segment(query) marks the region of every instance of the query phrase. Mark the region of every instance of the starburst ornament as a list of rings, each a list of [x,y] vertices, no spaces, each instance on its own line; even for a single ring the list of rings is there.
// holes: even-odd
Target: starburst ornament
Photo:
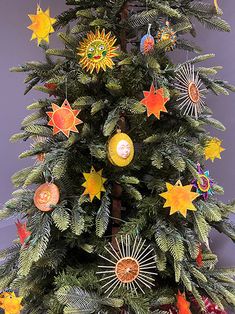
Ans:
[[[160,119],[160,112],[167,112],[165,105],[169,100],[169,98],[164,96],[164,90],[163,88],[157,89],[155,89],[154,84],[152,84],[150,90],[151,91],[144,91],[144,97],[145,97],[141,102],[147,109],[147,113],[148,117],[153,114],[154,114],[157,119]]]
[[[212,138],[211,140],[207,142],[205,148],[204,147],[204,152],[206,159],[206,160],[211,159],[213,163],[215,159],[216,158],[221,159],[221,152],[225,151],[225,149],[221,147],[222,141],[217,138]]]
[[[115,250],[114,246],[109,243],[110,248],[106,247],[104,248],[110,256],[106,257],[101,255],[99,256],[112,265],[108,266],[104,265],[98,267],[105,270],[103,270],[96,273],[105,275],[100,281],[104,283],[101,289],[105,289],[104,293],[110,295],[117,289],[123,287],[135,293],[136,295],[138,290],[145,294],[143,288],[146,287],[150,289],[154,284],[155,279],[151,275],[156,275],[156,271],[150,271],[156,269],[156,257],[151,253],[155,250],[149,245],[145,247],[145,241],[140,238],[136,237],[132,246],[129,234],[123,238],[121,235],[121,243],[115,238],[118,250]]]
[[[199,179],[194,179],[192,182],[193,186],[196,188],[196,192],[203,196],[204,200],[207,200],[209,196],[213,194],[213,192],[212,188],[214,184],[210,177],[209,172],[209,170],[208,170],[204,172],[201,167],[199,163],[197,164],[197,168]]]
[[[84,179],[85,177],[86,182],[81,185],[84,187],[85,187],[85,192],[84,190],[83,195],[89,195],[91,203],[95,197],[99,199],[101,198],[101,192],[105,192],[106,190],[104,186],[104,184],[107,180],[107,179],[102,177],[103,168],[99,171],[97,173],[93,166],[90,172],[91,173],[83,173]]]
[[[178,180],[175,185],[169,184],[171,183],[166,183],[167,191],[168,192],[161,193],[160,196],[167,200],[166,201],[164,205],[164,208],[169,207],[171,207],[170,214],[171,215],[177,212],[179,212],[186,218],[187,214],[187,210],[195,211],[197,210],[193,204],[192,202],[199,196],[199,194],[191,191],[193,187],[193,185],[189,185],[183,186],[180,180]]]
[[[53,103],[52,102],[52,106],[53,112],[47,112],[47,114],[50,118],[48,125],[53,127],[53,135],[55,135],[60,132],[61,132],[67,137],[69,137],[71,131],[78,133],[80,133],[79,132],[76,126],[84,122],[77,118],[77,116],[80,112],[80,110],[73,110],[70,105],[67,99],[63,102],[63,103],[61,107]]]
[[[104,28],[101,33],[98,28],[94,34],[92,31],[87,34],[87,36],[80,45],[78,49],[78,55],[82,57],[80,61],[82,68],[91,73],[95,70],[98,74],[101,68],[104,72],[108,68],[113,68],[114,63],[112,59],[117,56],[118,56],[117,49],[114,45],[116,41],[116,38],[111,36],[111,32],[105,34]]]
[[[176,78],[175,88],[179,91],[181,95],[178,99],[179,103],[179,107],[182,111],[184,115],[188,115],[193,116],[197,119],[205,106],[205,101],[204,103],[205,96],[203,93],[207,90],[202,87],[202,83],[198,72],[195,73],[194,67],[189,62],[183,66],[177,71]]]
[[[54,30],[53,26],[56,22],[56,19],[50,17],[50,9],[48,8],[44,13],[42,9],[41,9],[39,5],[37,7],[37,11],[36,15],[29,14],[28,16],[32,22],[32,24],[27,28],[33,31],[32,35],[31,40],[36,39],[38,40],[38,46],[41,42],[43,40],[49,43],[49,35],[54,32]]]
[[[4,310],[5,312],[5,314],[20,314],[20,312],[23,308],[22,304],[21,306],[22,298],[23,297],[16,297],[15,293],[11,291],[5,291],[0,294],[0,308]]]

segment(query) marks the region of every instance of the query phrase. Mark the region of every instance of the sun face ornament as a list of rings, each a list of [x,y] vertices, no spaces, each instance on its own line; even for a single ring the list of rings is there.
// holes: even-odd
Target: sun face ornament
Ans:
[[[151,249],[149,245],[145,247],[145,241],[140,238],[136,237],[133,244],[129,235],[124,236],[126,237],[121,236],[121,242],[115,239],[118,250],[109,242],[109,248],[105,246],[108,256],[98,255],[103,259],[112,265],[106,266],[108,265],[97,266],[102,270],[96,273],[105,276],[99,281],[104,283],[101,289],[105,289],[104,293],[110,295],[117,289],[122,287],[133,292],[138,295],[137,291],[140,290],[144,294],[145,292],[143,288],[150,288],[155,285],[153,275],[158,275],[155,271],[156,267],[156,257],[153,253],[154,249]]]
[[[41,211],[43,212],[47,212],[52,211],[51,205],[57,205],[59,201],[60,197],[60,194],[59,189],[55,184],[51,183],[45,183],[41,185],[40,185],[35,192],[34,197],[34,203],[37,208]]]
[[[94,167],[92,167],[90,173],[83,173],[83,175],[86,181],[81,185],[84,187],[85,187],[85,192],[84,190],[83,195],[89,195],[91,203],[95,197],[99,199],[100,201],[101,196],[101,192],[105,192],[106,190],[104,186],[104,184],[107,180],[107,179],[102,177],[102,175],[103,169],[97,172],[96,171]]]
[[[81,64],[82,68],[88,72],[93,73],[94,69],[98,74],[101,68],[104,72],[108,68],[112,69],[114,65],[113,58],[118,56],[117,49],[114,45],[116,41],[116,37],[112,36],[110,31],[107,35],[104,29],[100,32],[98,28],[94,34],[91,30],[87,35],[87,39],[86,37],[81,43],[78,49],[78,55],[82,57],[79,63]]]
[[[66,137],[70,137],[70,132],[80,133],[79,132],[76,126],[83,123],[77,116],[80,112],[80,110],[73,110],[70,105],[67,99],[63,102],[63,103],[61,107],[53,103],[52,104],[52,112],[47,112],[47,114],[50,118],[48,125],[53,127],[53,135],[55,135],[60,132],[62,132]]]
[[[202,82],[197,71],[195,74],[194,66],[189,63],[187,63],[177,71],[175,87],[181,94],[178,99],[179,105],[180,110],[182,111],[183,115],[187,115],[194,116],[197,120],[202,112],[205,105],[205,100],[204,102],[205,97],[204,92],[206,92],[206,89],[202,88]]]
[[[123,133],[119,131],[118,133],[111,137],[111,138],[108,143],[108,158],[112,164],[117,166],[120,167],[124,167],[130,164],[134,157],[134,146],[132,141],[130,137],[125,133]]]
[[[53,26],[56,22],[56,19],[50,17],[50,11],[49,7],[44,13],[43,11],[39,5],[37,5],[37,11],[36,15],[30,14],[28,15],[32,23],[28,28],[29,29],[33,31],[33,32],[32,36],[30,40],[37,39],[39,45],[43,40],[49,43],[49,35],[54,32],[54,30]]]
[[[152,115],[152,114],[158,119],[160,119],[160,113],[163,112],[167,112],[165,105],[169,100],[169,98],[167,97],[165,97],[164,89],[163,88],[157,89],[156,90],[153,83],[150,88],[150,91],[144,91],[144,99],[141,100],[141,102],[147,109],[147,113],[148,117]]]
[[[178,180],[175,185],[169,184],[171,183],[166,183],[167,191],[168,192],[161,193],[160,196],[164,198],[166,201],[164,205],[164,208],[170,207],[170,215],[171,215],[177,212],[181,213],[186,219],[187,214],[187,210],[195,211],[197,210],[193,204],[192,202],[199,196],[199,194],[191,191],[193,187],[193,185],[189,185],[183,186],[180,180]]]
[[[208,170],[204,172],[201,167],[199,163],[197,164],[197,168],[198,174],[200,179],[196,179],[192,181],[193,186],[196,188],[196,192],[203,196],[204,200],[207,200],[209,196],[213,194],[213,192],[212,188],[214,184],[212,179],[211,179],[209,174],[209,170]]]
[[[169,22],[167,21],[165,26],[160,28],[156,36],[157,40],[157,42],[162,42],[170,40],[170,45],[165,48],[165,51],[172,51],[176,47],[177,39],[176,33],[174,31],[171,27]]]
[[[204,150],[204,155],[205,153],[206,160],[211,159],[213,163],[215,159],[216,158],[221,159],[221,152],[225,151],[225,149],[221,147],[222,141],[217,138],[212,138],[211,140],[206,143]]]

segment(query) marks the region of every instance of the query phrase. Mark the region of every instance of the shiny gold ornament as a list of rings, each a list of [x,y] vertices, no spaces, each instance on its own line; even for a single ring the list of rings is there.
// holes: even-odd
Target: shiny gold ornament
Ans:
[[[86,69],[87,72],[93,73],[94,69],[98,73],[101,69],[106,71],[106,68],[113,68],[114,63],[112,59],[118,55],[116,51],[118,49],[114,45],[116,41],[116,37],[111,37],[111,32],[105,34],[104,28],[101,33],[98,28],[94,34],[92,31],[87,34],[87,38],[85,38],[78,49],[78,55],[82,57],[80,63],[83,69]]]
[[[111,163],[115,165],[120,167],[124,167],[130,164],[133,159],[134,155],[134,147],[133,143],[131,139],[127,134],[120,132],[116,134],[109,140],[108,145],[108,157]]]

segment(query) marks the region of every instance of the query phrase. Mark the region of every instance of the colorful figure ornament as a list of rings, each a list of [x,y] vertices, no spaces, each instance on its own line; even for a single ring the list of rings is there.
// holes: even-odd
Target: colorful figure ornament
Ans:
[[[117,56],[118,56],[117,49],[114,45],[116,41],[116,37],[111,37],[111,32],[105,34],[104,28],[101,33],[98,28],[94,34],[92,31],[87,34],[87,38],[85,38],[78,49],[78,55],[82,57],[80,63],[83,69],[86,69],[87,72],[93,73],[94,69],[98,74],[101,69],[105,71],[107,67],[112,69],[114,64],[112,59]]]
[[[180,180],[178,180],[175,185],[169,184],[171,183],[166,183],[167,191],[168,192],[161,193],[160,196],[167,200],[166,201],[164,205],[164,208],[169,207],[171,207],[170,214],[171,215],[177,212],[179,212],[186,218],[187,214],[187,210],[195,211],[197,210],[193,204],[192,202],[199,196],[199,194],[191,191],[193,187],[193,185],[189,185],[183,186]]]
[[[159,30],[156,37],[157,38],[157,42],[162,42],[170,40],[170,42],[171,44],[165,48],[165,51],[172,51],[176,47],[177,39],[176,33],[174,31],[170,26],[170,24],[167,20],[166,22],[166,25]]]
[[[48,125],[53,127],[53,135],[55,135],[60,132],[62,132],[66,137],[70,137],[70,132],[74,132],[79,133],[79,132],[76,126],[83,123],[77,116],[80,112],[80,110],[73,110],[70,105],[67,99],[63,102],[63,103],[61,107],[53,103],[52,102],[52,107],[53,111],[51,112],[47,112],[47,114],[50,118]]]
[[[134,155],[134,146],[132,141],[130,137],[126,134],[119,131],[117,134],[116,134],[109,140],[108,145],[108,157],[111,163],[117,166],[122,167],[129,165],[133,159]]]
[[[16,297],[15,293],[10,290],[7,290],[0,293],[0,308],[3,309],[5,314],[20,314],[20,312],[23,308],[23,306],[21,304],[23,298],[21,297]]]
[[[167,112],[165,105],[169,100],[169,98],[164,96],[164,90],[163,88],[157,89],[156,90],[153,83],[150,88],[150,91],[144,91],[144,96],[145,98],[141,100],[141,102],[147,109],[147,115],[148,117],[152,115],[153,114],[158,119],[160,119],[160,112]]]
[[[83,173],[83,175],[86,180],[86,182],[81,185],[84,187],[85,187],[85,192],[84,190],[83,195],[85,195],[89,194],[91,203],[95,197],[99,199],[100,201],[101,196],[101,192],[105,192],[106,190],[104,186],[104,184],[107,180],[107,179],[102,177],[103,168],[99,171],[97,173],[93,166],[90,172],[91,173]]]
[[[29,27],[27,28],[33,31],[32,35],[31,40],[36,39],[38,40],[38,46],[41,42],[43,40],[49,43],[49,35],[54,32],[54,30],[53,26],[56,22],[56,19],[50,17],[50,9],[48,8],[44,13],[42,9],[41,9],[39,5],[37,7],[37,11],[36,15],[31,15],[33,14],[28,15],[32,23]]]
[[[195,73],[194,67],[190,63],[186,63],[185,65],[180,68],[176,75],[176,79],[175,88],[179,91],[181,95],[178,99],[179,103],[180,101],[179,107],[183,112],[184,115],[194,116],[197,120],[205,105],[204,99],[206,95],[202,94],[207,90],[202,88],[202,83],[198,72]]]
[[[221,152],[225,151],[225,149],[221,147],[221,145],[222,141],[217,138],[212,138],[211,140],[207,142],[204,149],[204,153],[206,158],[206,160],[211,159],[213,163],[215,159],[216,158],[221,159]]]
[[[148,30],[147,34],[142,37],[140,45],[140,50],[142,54],[146,55],[151,53],[152,51],[153,53],[155,42],[154,37],[150,34],[151,24],[149,24]]]
[[[150,249],[150,245],[144,248],[145,242],[140,238],[136,237],[132,246],[131,244],[131,240],[129,235],[126,235],[124,239],[121,235],[121,243],[115,238],[118,250],[115,250],[114,246],[109,243],[110,248],[105,247],[105,249],[110,256],[106,257],[101,255],[99,256],[112,265],[108,266],[104,265],[97,267],[104,269],[96,273],[105,276],[99,281],[105,282],[102,287],[108,295],[109,296],[117,289],[123,287],[137,294],[138,288],[143,294],[145,293],[142,287],[152,288],[150,287],[155,285],[154,283],[155,279],[151,276],[156,274],[155,270],[156,268],[156,256],[152,255],[154,248]]]
[[[208,170],[204,172],[201,167],[199,163],[197,164],[197,168],[200,180],[198,179],[193,180],[192,185],[196,188],[196,192],[203,196],[204,200],[207,200],[209,196],[213,194],[213,192],[212,188],[214,184],[209,175],[209,170]]]
[[[35,192],[34,197],[34,203],[37,208],[41,211],[43,212],[47,212],[52,211],[51,205],[57,205],[59,201],[60,197],[60,194],[59,189],[55,184],[51,183],[45,183],[41,185],[40,185]]]

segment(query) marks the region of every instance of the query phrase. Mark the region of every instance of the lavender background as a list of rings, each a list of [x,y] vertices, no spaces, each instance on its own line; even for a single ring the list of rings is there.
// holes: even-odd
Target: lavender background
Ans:
[[[37,47],[36,42],[30,42],[31,32],[26,28],[30,23],[27,13],[35,13],[37,1],[28,0],[18,1],[14,0],[0,0],[0,25],[1,57],[0,61],[1,81],[0,85],[1,95],[1,112],[0,135],[1,148],[0,161],[0,205],[2,206],[11,196],[13,189],[10,179],[14,172],[34,162],[30,159],[26,160],[20,160],[16,158],[21,152],[28,148],[28,143],[9,144],[9,136],[20,131],[20,124],[22,120],[28,113],[25,108],[40,96],[37,92],[32,92],[26,96],[23,96],[24,86],[23,82],[24,78],[24,74],[15,74],[9,73],[9,68],[32,60],[43,60],[43,55],[41,49]],[[212,176],[218,183],[224,187],[225,193],[221,200],[227,201],[235,199],[235,169],[234,165],[235,147],[234,139],[235,127],[235,94],[228,96],[223,96],[217,97],[213,95],[208,96],[207,102],[214,112],[214,117],[218,119],[227,126],[227,131],[223,133],[213,131],[213,135],[217,136],[223,140],[223,146],[226,150],[222,155],[222,160],[217,159],[214,163],[208,162],[208,167]],[[224,69],[220,72],[219,76],[235,84],[235,64],[234,60],[235,52],[235,7],[234,0],[220,0],[220,5],[224,12],[224,17],[231,25],[233,29],[231,33],[221,33],[209,30],[199,26],[198,33],[197,43],[203,48],[205,53],[214,52],[216,56],[209,64],[224,66]],[[225,266],[235,265],[235,247],[231,240],[213,231],[210,242],[212,249],[219,254],[220,263]],[[16,236],[16,231],[12,220],[8,220],[0,223],[0,248],[7,246]],[[66,7],[63,0],[41,0],[41,5],[45,10],[49,5],[53,16],[63,11]],[[173,58],[184,60],[187,56],[185,52],[173,52]],[[55,34],[52,35],[51,46],[57,47],[58,43]]]

